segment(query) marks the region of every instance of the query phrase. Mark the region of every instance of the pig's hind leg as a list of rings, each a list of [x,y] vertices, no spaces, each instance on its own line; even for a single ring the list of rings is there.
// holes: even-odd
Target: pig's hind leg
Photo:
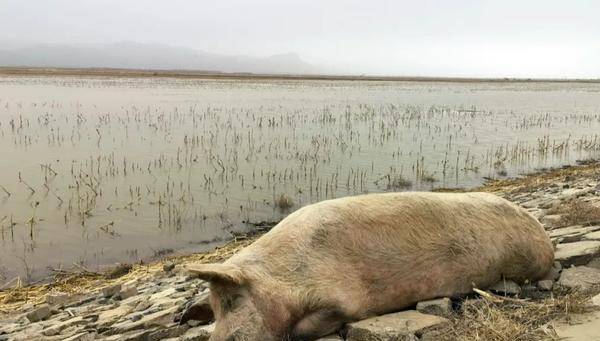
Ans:
[[[347,320],[347,316],[338,310],[332,309],[330,310],[321,310],[310,313],[302,318],[293,328],[291,335],[291,339],[295,341],[303,341],[314,340],[320,337],[328,335],[339,331]]]

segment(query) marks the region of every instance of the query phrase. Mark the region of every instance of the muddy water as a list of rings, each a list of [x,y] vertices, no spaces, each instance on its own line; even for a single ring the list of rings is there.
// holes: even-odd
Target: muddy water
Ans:
[[[71,269],[75,264],[91,269],[119,261],[132,262],[173,252],[187,252],[212,246],[247,228],[244,222],[277,220],[302,205],[334,197],[392,190],[429,190],[436,187],[468,187],[481,184],[485,177],[505,177],[600,155],[600,84],[566,83],[434,83],[334,81],[216,81],[212,80],[0,77],[0,284],[16,278],[37,279],[49,274],[50,269]],[[291,202],[292,208],[281,207],[281,201]]]

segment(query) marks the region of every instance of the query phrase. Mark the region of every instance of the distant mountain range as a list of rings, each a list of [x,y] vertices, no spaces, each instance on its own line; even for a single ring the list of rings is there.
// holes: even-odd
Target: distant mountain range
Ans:
[[[320,69],[303,61],[298,55],[293,53],[276,55],[264,58],[253,57],[238,55],[225,55],[203,52],[188,48],[154,44],[145,44],[133,42],[121,42],[112,44],[99,45],[85,44],[69,45],[45,44],[9,49],[0,49],[0,66],[11,67],[99,68],[145,69],[156,70],[188,70],[233,73],[282,74],[313,74],[324,73]]]

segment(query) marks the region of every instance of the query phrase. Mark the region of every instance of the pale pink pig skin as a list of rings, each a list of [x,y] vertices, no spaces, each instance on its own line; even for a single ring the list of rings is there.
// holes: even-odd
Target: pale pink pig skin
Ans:
[[[407,192],[366,195],[329,200],[304,207],[289,215],[269,232],[222,264],[202,264],[190,266],[190,270],[211,283],[211,305],[215,314],[216,326],[210,341],[311,340],[338,330],[344,323],[407,308],[418,302],[438,297],[451,297],[471,292],[473,288],[485,289],[503,278],[521,282],[539,279],[549,271],[554,259],[553,245],[540,223],[521,208],[495,195],[486,193],[445,193]]]

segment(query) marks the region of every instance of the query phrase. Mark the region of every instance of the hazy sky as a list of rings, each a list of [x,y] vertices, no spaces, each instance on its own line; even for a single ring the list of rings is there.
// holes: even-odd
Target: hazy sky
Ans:
[[[331,67],[344,72],[375,74],[453,76],[575,77],[600,78],[600,0],[505,0],[501,1],[449,0],[442,1],[410,0],[195,0],[0,0],[0,42],[6,46],[40,43],[108,43],[128,40],[147,43],[157,43],[189,47],[209,52],[258,56],[295,52],[308,62]]]

